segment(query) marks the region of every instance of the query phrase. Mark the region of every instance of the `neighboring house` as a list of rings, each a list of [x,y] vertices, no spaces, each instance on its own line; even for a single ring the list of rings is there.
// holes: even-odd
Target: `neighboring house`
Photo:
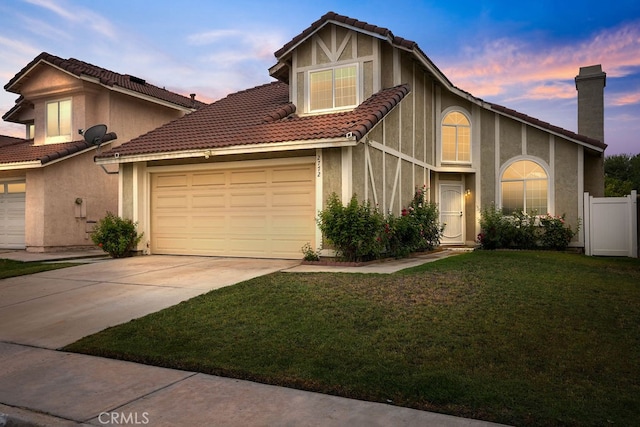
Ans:
[[[583,192],[603,194],[603,135],[580,135],[476,98],[454,86],[415,43],[393,35],[389,30],[330,12],[274,53],[278,62],[268,71],[279,81],[238,92],[98,156],[95,161],[104,166],[120,165],[120,214],[137,221],[145,236],[139,248],[153,254],[186,254],[285,258],[301,258],[301,248],[307,241],[318,248],[322,239],[314,218],[333,191],[346,202],[354,193],[386,212],[398,213],[410,202],[416,187],[427,186],[429,198],[439,204],[441,220],[446,226],[442,244],[472,244],[479,231],[480,210],[494,203],[508,210],[519,209],[541,213],[564,214],[574,227],[582,214]],[[605,76],[598,67],[586,67],[576,81],[596,103],[601,102]],[[595,106],[586,111],[602,129],[602,109]],[[572,244],[581,246],[582,234]]]
[[[115,146],[189,113],[204,105],[193,97],[186,97],[149,84],[137,77],[119,74],[75,59],[64,59],[42,52],[5,85],[6,90],[20,95],[14,107],[3,116],[3,120],[25,125],[26,139],[0,137],[0,248],[25,248],[36,252],[94,246],[89,237],[93,223],[103,217],[108,210],[118,212],[118,174],[108,174],[93,161],[96,147],[86,143],[78,131],[99,124],[104,124],[119,137],[109,144]]]

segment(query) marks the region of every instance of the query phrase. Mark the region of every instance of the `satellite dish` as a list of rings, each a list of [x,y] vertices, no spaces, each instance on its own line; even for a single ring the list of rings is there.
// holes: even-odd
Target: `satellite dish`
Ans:
[[[99,124],[91,127],[85,131],[83,133],[86,142],[90,144],[100,146],[102,143],[116,139],[117,139],[117,135],[114,132],[106,133],[107,129],[107,126],[103,124]]]

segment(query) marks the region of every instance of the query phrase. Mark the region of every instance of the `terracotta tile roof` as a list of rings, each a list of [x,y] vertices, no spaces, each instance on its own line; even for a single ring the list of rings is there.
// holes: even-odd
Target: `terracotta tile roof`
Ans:
[[[136,155],[217,148],[232,146],[293,141],[307,141],[338,138],[345,138],[350,132],[357,141],[365,135],[410,92],[410,88],[406,84],[383,90],[368,99],[352,111],[338,113],[304,116],[300,117],[294,114],[296,106],[289,102],[289,86],[281,82],[275,82],[232,94],[201,109],[149,132],[99,156],[101,158],[113,157],[117,152],[120,157]]]
[[[488,103],[491,107],[491,109],[509,116],[516,118],[533,125],[567,137],[587,144],[596,147],[603,149],[607,149],[607,145],[599,140],[579,134],[573,132],[540,120],[517,111],[497,104]]]
[[[33,145],[33,141],[5,136],[0,136],[0,165],[7,164],[29,162],[39,162],[43,165],[54,160],[59,159],[84,150],[92,146],[84,141],[85,140],[66,143],[39,145],[37,146]]]
[[[4,86],[5,90],[15,93],[20,93],[23,78],[27,77],[28,71],[41,62],[46,62],[56,66],[78,77],[83,75],[95,78],[103,85],[111,87],[117,86],[121,88],[129,90],[183,107],[190,108],[199,108],[207,104],[198,101],[153,85],[140,78],[125,74],[120,74],[73,58],[65,59],[43,52],[35,58],[19,72]]]

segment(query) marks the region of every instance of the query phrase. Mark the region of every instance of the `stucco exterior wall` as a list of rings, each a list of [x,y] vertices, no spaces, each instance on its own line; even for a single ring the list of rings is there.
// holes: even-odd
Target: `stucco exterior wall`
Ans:
[[[336,193],[340,198],[342,193],[342,153],[340,148],[323,149],[322,162],[323,190],[323,204],[322,208],[326,207],[326,201],[331,194]]]
[[[550,163],[550,148],[549,135],[541,130],[527,126],[526,135],[527,135],[526,150],[526,154],[534,156],[543,160],[548,164]]]
[[[500,165],[502,165],[514,157],[522,155],[522,125],[514,120],[501,116],[499,117],[500,123]]]
[[[64,247],[69,248],[87,246],[93,246],[88,233],[92,226],[86,221],[96,221],[104,217],[107,211],[117,213],[118,206],[117,175],[108,175],[98,166],[93,163],[94,152],[92,150],[45,167],[37,171],[30,171],[28,175],[26,211],[27,223],[26,245],[29,251],[40,252],[58,249]],[[64,183],[64,188],[61,192],[60,183]],[[77,205],[76,199],[82,204]]]
[[[555,178],[555,214],[558,215],[566,214],[566,218],[567,222],[575,226],[577,223],[578,213],[577,209],[578,205],[578,199],[583,196],[578,192],[578,177],[579,159],[578,146],[562,140],[557,140],[555,144],[555,168],[554,172]]]
[[[495,183],[497,178],[496,173],[496,158],[495,154],[496,140],[496,115],[488,111],[484,110],[481,115],[483,125],[481,129],[480,152],[480,157],[479,161],[481,174],[480,180],[481,198],[479,205],[483,207],[487,207],[496,202],[497,198],[495,191]]]

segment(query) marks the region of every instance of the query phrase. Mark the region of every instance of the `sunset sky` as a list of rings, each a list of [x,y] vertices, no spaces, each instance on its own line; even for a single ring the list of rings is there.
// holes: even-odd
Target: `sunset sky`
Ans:
[[[480,98],[503,105],[569,130],[577,131],[576,91],[574,81],[580,66],[601,64],[607,75],[605,94],[605,141],[609,146],[605,154],[640,153],[640,0],[619,0],[607,2],[587,0],[513,2],[509,1],[332,1],[288,1],[124,0],[0,0],[0,80],[3,86],[38,54],[44,51],[65,58],[73,57],[120,73],[136,75],[152,83],[183,94],[196,93],[199,100],[211,102],[230,93],[271,81],[267,69],[276,62],[272,53],[329,11],[390,29],[395,35],[415,41],[426,54],[456,86]],[[0,94],[0,115],[13,107],[17,95],[2,90]],[[23,136],[22,127],[2,122],[0,134]]]

